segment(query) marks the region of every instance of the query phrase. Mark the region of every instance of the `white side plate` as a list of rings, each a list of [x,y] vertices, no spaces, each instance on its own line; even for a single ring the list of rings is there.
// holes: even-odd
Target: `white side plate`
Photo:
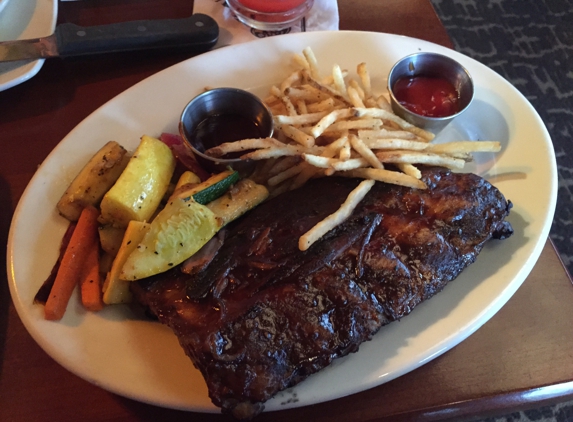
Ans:
[[[19,0],[15,1],[0,0],[0,11],[4,5],[5,8],[0,15],[0,41],[31,39],[47,36],[54,32],[57,16],[57,0]],[[39,60],[0,63],[0,92],[24,82],[36,75],[44,63],[44,59]]]

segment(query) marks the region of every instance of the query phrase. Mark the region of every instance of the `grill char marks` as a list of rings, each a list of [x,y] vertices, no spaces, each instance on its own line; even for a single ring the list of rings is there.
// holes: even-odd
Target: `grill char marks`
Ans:
[[[205,377],[210,396],[216,405],[242,419],[253,418],[262,408],[262,404],[279,391],[294,385],[328,365],[334,359],[355,351],[384,325],[408,314],[418,304],[438,292],[474,260],[487,240],[511,236],[511,226],[505,220],[511,205],[498,190],[480,177],[469,174],[455,174],[439,167],[422,172],[429,189],[424,191],[377,183],[347,221],[304,252],[298,251],[298,238],[320,220],[335,211],[359,181],[349,179],[327,178],[316,180],[299,189],[262,204],[230,228],[225,242],[210,265],[200,273],[190,277],[177,269],[133,284],[133,290],[138,300],[172,328],[186,352]],[[188,293],[200,297],[190,300]]]

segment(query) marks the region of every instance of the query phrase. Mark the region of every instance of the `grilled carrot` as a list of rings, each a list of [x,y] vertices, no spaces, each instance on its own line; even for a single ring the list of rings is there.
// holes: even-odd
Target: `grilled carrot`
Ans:
[[[94,311],[98,311],[103,308],[102,291],[102,284],[99,269],[99,244],[96,239],[94,239],[86,257],[86,265],[80,280],[81,294],[81,300],[83,305],[87,310]]]
[[[69,300],[76,285],[80,280],[82,272],[90,247],[97,238],[97,220],[99,213],[95,207],[90,206],[85,208],[82,212],[63,257],[52,288],[44,309],[45,318],[49,320],[60,320],[64,314]]]
[[[48,278],[44,282],[36,294],[34,298],[34,304],[40,304],[45,305],[49,296],[62,260],[64,254],[67,248],[72,235],[77,223],[73,222],[69,224],[69,225],[61,241],[59,255],[57,261],[53,267]]]

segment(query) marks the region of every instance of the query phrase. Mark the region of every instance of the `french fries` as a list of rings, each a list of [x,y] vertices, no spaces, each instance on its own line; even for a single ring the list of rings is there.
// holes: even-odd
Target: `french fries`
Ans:
[[[316,138],[322,134],[326,129],[337,121],[341,119],[352,117],[354,113],[352,109],[346,109],[334,110],[323,117],[311,130],[312,135]]]
[[[350,135],[349,140],[352,147],[374,168],[382,169],[383,167],[382,162],[372,151],[364,142],[354,135]]]
[[[304,59],[305,58],[308,65],[308,70],[310,71],[310,75],[315,78],[319,76],[318,65],[317,60],[313,51],[310,47],[308,47],[303,50]],[[302,70],[307,70],[307,67]]]
[[[336,175],[367,180],[357,188],[360,193],[352,194],[352,205],[343,204],[339,212],[320,223],[300,239],[299,248],[305,250],[324,234],[345,219],[375,181],[394,184],[417,189],[427,189],[418,165],[437,165],[460,171],[471,158],[473,152],[497,152],[501,150],[500,142],[482,141],[463,141],[440,144],[433,143],[434,134],[411,124],[394,114],[385,93],[376,93],[366,63],[357,64],[355,77],[335,63],[327,75],[320,75],[318,59],[308,46],[301,54],[293,56],[294,69],[281,81],[271,88],[267,103],[274,115],[275,139],[248,140],[225,144],[206,152],[218,158],[231,152],[248,151],[241,157],[259,161],[252,179],[266,185],[272,196],[300,187],[311,178]]]
[[[281,131],[289,138],[293,140],[303,146],[309,148],[315,145],[315,138],[312,136],[291,125],[283,124],[285,125],[277,125],[276,129]]]
[[[364,91],[365,97],[370,97],[372,93],[371,85],[371,81],[369,73],[367,69],[366,63],[360,63],[357,67],[357,72],[360,78],[362,85]]]
[[[299,242],[299,249],[303,251],[307,250],[310,246],[328,232],[337,226],[348,218],[357,205],[365,196],[375,183],[374,180],[364,180],[350,193],[346,200],[338,210],[317,224],[310,230],[300,237]]]
[[[399,163],[422,164],[439,166],[443,166],[451,169],[458,170],[463,169],[465,162],[463,159],[430,153],[414,151],[406,151],[398,150],[396,151],[384,151],[376,153],[376,157],[383,163]]]
[[[425,183],[417,178],[399,172],[382,169],[364,168],[357,168],[357,169],[341,172],[340,175],[345,177],[362,178],[408,187],[420,189],[425,189],[426,187]]]
[[[221,157],[229,153],[245,151],[256,149],[267,149],[276,146],[283,146],[283,144],[273,138],[260,138],[256,139],[246,139],[235,142],[230,142],[224,143],[212,148],[208,149],[205,153],[213,157]]]
[[[291,116],[281,115],[275,116],[275,122],[279,124],[286,124],[298,126],[302,126],[310,124],[314,124],[318,122],[329,113],[326,111],[317,111],[319,112],[305,114],[303,115]]]

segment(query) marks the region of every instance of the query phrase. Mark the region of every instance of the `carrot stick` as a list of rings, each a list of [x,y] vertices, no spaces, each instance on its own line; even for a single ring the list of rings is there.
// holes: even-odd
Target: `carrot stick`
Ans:
[[[71,238],[68,246],[65,252],[44,310],[46,319],[51,320],[60,320],[64,315],[68,302],[77,283],[79,282],[89,249],[94,239],[97,239],[97,218],[99,214],[97,209],[91,206],[84,209],[81,214]]]
[[[86,265],[80,280],[81,294],[81,300],[83,305],[87,310],[94,311],[98,311],[103,308],[102,291],[102,286],[99,268],[99,244],[96,237],[94,239],[86,257]]]
[[[36,294],[34,298],[34,304],[40,304],[45,305],[47,300],[49,296],[53,285],[64,254],[67,248],[72,235],[75,228],[76,224],[75,222],[71,222],[68,227],[62,239],[60,246],[60,250],[58,258],[50,273],[48,277],[44,282]]]

